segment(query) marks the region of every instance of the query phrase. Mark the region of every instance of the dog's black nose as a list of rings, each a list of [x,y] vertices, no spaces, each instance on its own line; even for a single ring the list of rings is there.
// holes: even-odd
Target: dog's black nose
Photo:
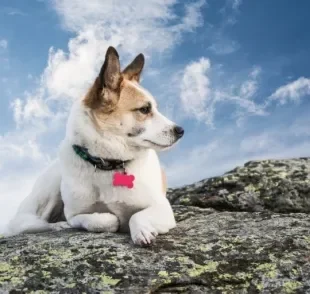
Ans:
[[[184,135],[184,130],[183,128],[179,126],[175,126],[174,128],[174,132],[177,137],[180,138]]]

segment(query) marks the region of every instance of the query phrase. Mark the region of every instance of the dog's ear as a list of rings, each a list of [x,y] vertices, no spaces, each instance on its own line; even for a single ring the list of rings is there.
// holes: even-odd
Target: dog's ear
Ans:
[[[119,56],[115,48],[111,46],[107,49],[107,50],[104,63],[100,71],[99,78],[100,86],[103,88],[107,88],[111,90],[117,90],[120,86],[121,78],[120,65]]]
[[[130,80],[134,80],[138,82],[140,81],[140,76],[144,66],[145,60],[144,55],[141,53],[123,70],[123,74],[126,79]]]
[[[120,71],[120,66],[119,55],[114,47],[110,46],[107,50],[105,57],[105,60],[102,66],[98,77],[97,77],[93,86],[89,91],[84,100],[85,104],[89,107],[93,109],[101,107],[103,111],[110,112],[115,107],[118,102],[120,94],[120,86],[123,78]]]

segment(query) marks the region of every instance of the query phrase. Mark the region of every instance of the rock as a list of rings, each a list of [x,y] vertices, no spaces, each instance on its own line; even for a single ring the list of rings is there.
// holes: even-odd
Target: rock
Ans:
[[[303,158],[299,159],[253,161],[246,163],[243,167],[239,167],[219,177],[212,178],[187,186],[175,189],[169,189],[168,193],[168,197],[173,204],[192,205],[204,208],[211,207],[219,210],[240,211],[260,211],[269,210],[282,213],[293,212],[310,212],[310,158]]]
[[[277,196],[283,199],[288,199],[287,192],[291,192],[290,197],[293,206],[281,206],[282,211],[304,211],[298,205],[302,198],[305,204],[309,196],[307,184],[309,167],[309,159],[295,159],[297,160],[252,162],[221,177],[207,180],[191,186],[169,191],[171,202],[178,203],[173,206],[178,226],[168,234],[159,236],[153,246],[141,248],[133,245],[129,235],[108,233],[96,234],[74,230],[35,234],[28,234],[7,238],[0,238],[0,293],[237,293],[310,293],[310,215],[305,213],[276,213]],[[249,195],[244,187],[255,184],[260,195],[255,198],[260,204],[262,209],[253,209],[253,205],[244,206],[243,203],[253,203],[245,198]],[[211,190],[219,198],[224,198],[223,205],[213,205],[221,210],[193,206],[213,206],[206,200]],[[232,185],[225,185],[227,176],[234,180]],[[272,196],[273,202],[264,199],[267,192]],[[272,179],[279,182],[281,187],[272,183]],[[287,174],[284,178],[281,173],[284,169]],[[225,188],[227,193],[219,192]],[[233,195],[231,202],[228,195]],[[276,192],[275,196],[269,189]],[[182,201],[186,197],[190,200]]]

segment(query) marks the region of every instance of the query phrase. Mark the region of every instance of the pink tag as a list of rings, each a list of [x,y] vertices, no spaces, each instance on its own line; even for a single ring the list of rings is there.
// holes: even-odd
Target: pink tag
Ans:
[[[130,189],[134,187],[134,183],[132,182],[136,179],[135,178],[133,175],[129,175],[122,173],[116,172],[115,174],[114,172],[113,185],[114,186],[125,186]]]

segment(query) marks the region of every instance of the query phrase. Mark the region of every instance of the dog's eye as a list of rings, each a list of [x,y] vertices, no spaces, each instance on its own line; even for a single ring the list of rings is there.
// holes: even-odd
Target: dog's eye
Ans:
[[[149,114],[151,111],[151,107],[150,106],[146,106],[138,109],[142,114]]]

